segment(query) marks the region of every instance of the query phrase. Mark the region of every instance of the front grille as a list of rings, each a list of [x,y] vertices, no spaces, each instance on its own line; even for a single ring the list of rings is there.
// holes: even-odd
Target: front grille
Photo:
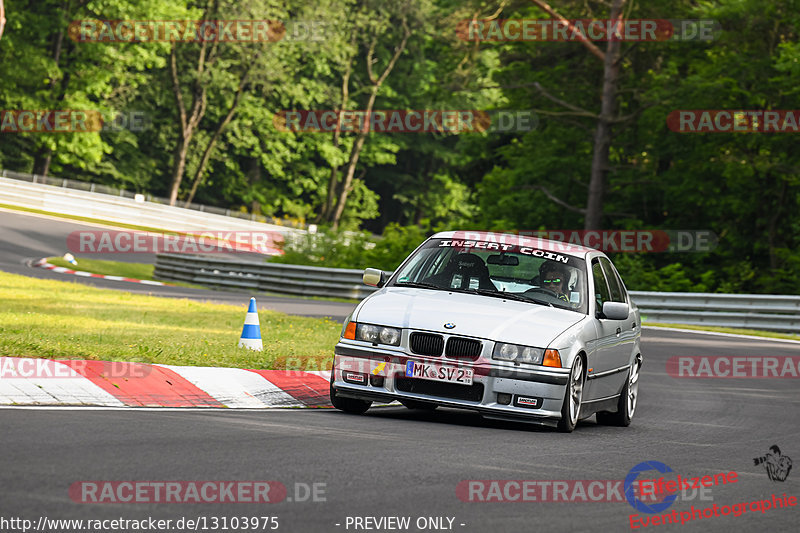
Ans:
[[[422,379],[408,378],[403,377],[395,379],[395,387],[399,391],[445,398],[449,398],[476,402],[480,402],[483,398],[484,386],[482,383],[475,383],[471,386],[451,383],[430,381]]]
[[[452,337],[448,339],[446,347],[446,355],[451,358],[466,359],[476,359],[480,356],[482,349],[482,344],[480,341],[472,339],[456,337]]]
[[[411,334],[410,341],[410,348],[413,353],[421,355],[436,356],[441,356],[444,346],[444,341],[442,336],[428,333],[415,332]]]

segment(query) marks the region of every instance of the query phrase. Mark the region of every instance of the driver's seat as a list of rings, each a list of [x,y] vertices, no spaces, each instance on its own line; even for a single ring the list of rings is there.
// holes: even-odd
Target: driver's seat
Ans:
[[[489,275],[488,269],[482,259],[477,255],[470,253],[460,253],[451,257],[448,263],[441,272],[425,280],[427,282],[433,283],[444,288],[497,290]]]

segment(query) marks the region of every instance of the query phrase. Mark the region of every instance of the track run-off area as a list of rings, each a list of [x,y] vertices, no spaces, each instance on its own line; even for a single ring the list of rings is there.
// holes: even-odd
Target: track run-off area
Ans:
[[[3,450],[0,465],[1,519],[31,520],[31,527],[50,524],[48,531],[95,531],[88,519],[112,528],[111,520],[164,520],[162,531],[244,531],[267,531],[320,532],[361,531],[461,531],[465,532],[610,531],[672,531],[796,531],[799,506],[778,506],[773,496],[800,497],[800,467],[795,466],[782,481],[770,479],[768,465],[777,456],[770,448],[777,445],[784,458],[800,459],[800,391],[797,378],[681,378],[667,371],[670,358],[692,356],[799,357],[800,343],[644,327],[642,337],[643,361],[638,408],[630,428],[600,426],[591,417],[569,435],[525,424],[488,421],[470,412],[446,409],[415,412],[399,406],[374,407],[361,417],[326,409],[217,409],[50,407],[8,407],[0,409]],[[0,270],[39,278],[64,280],[64,275],[28,266],[31,260],[65,253],[65,235],[86,225],[3,211],[0,215]],[[735,481],[679,494],[675,502],[655,515],[635,510],[619,487],[630,471],[645,461],[663,463],[672,471],[641,473],[641,478],[692,478],[736,472]],[[94,279],[69,279],[107,289],[149,293],[160,296],[243,304],[249,295],[169,286],[157,287]],[[289,313],[343,319],[353,304],[261,296],[259,306]],[[644,526],[644,519],[676,512],[678,524]],[[607,490],[599,498],[593,489],[583,496],[575,487],[588,487],[597,480]],[[21,531],[21,522],[0,522],[0,531]],[[85,520],[58,529],[51,524],[53,519]],[[702,510],[716,506],[720,516],[703,517]],[[187,487],[199,487],[199,496],[193,499]],[[128,257],[123,260],[152,261],[147,257]],[[156,496],[151,489],[160,482],[162,492]],[[682,512],[693,517],[681,525]],[[145,482],[150,489],[136,494]]]

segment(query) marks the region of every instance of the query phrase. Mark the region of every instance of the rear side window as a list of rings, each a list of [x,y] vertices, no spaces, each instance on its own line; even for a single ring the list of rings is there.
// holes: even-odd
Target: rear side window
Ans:
[[[592,274],[594,282],[595,298],[597,303],[598,309],[602,309],[603,304],[607,301],[611,301],[608,287],[603,269],[597,259],[592,260]]]
[[[606,278],[610,289],[611,301],[624,303],[627,302],[626,295],[623,287],[614,268],[608,259],[601,257],[600,261],[606,274]]]

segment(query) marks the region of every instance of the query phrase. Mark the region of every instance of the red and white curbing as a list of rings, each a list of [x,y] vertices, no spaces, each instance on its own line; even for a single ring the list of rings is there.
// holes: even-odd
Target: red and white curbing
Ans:
[[[58,273],[69,274],[84,277],[98,278],[116,281],[124,281],[150,285],[163,286],[167,284],[161,282],[148,280],[143,280],[118,276],[97,274],[81,271],[72,270],[64,267],[60,267],[47,262],[45,258],[43,258],[33,263],[33,266],[47,269]]]
[[[70,405],[128,407],[197,407],[220,408],[330,407],[329,394],[330,371],[300,371],[250,370],[231,368],[197,367],[121,362],[0,357],[0,405]]]

